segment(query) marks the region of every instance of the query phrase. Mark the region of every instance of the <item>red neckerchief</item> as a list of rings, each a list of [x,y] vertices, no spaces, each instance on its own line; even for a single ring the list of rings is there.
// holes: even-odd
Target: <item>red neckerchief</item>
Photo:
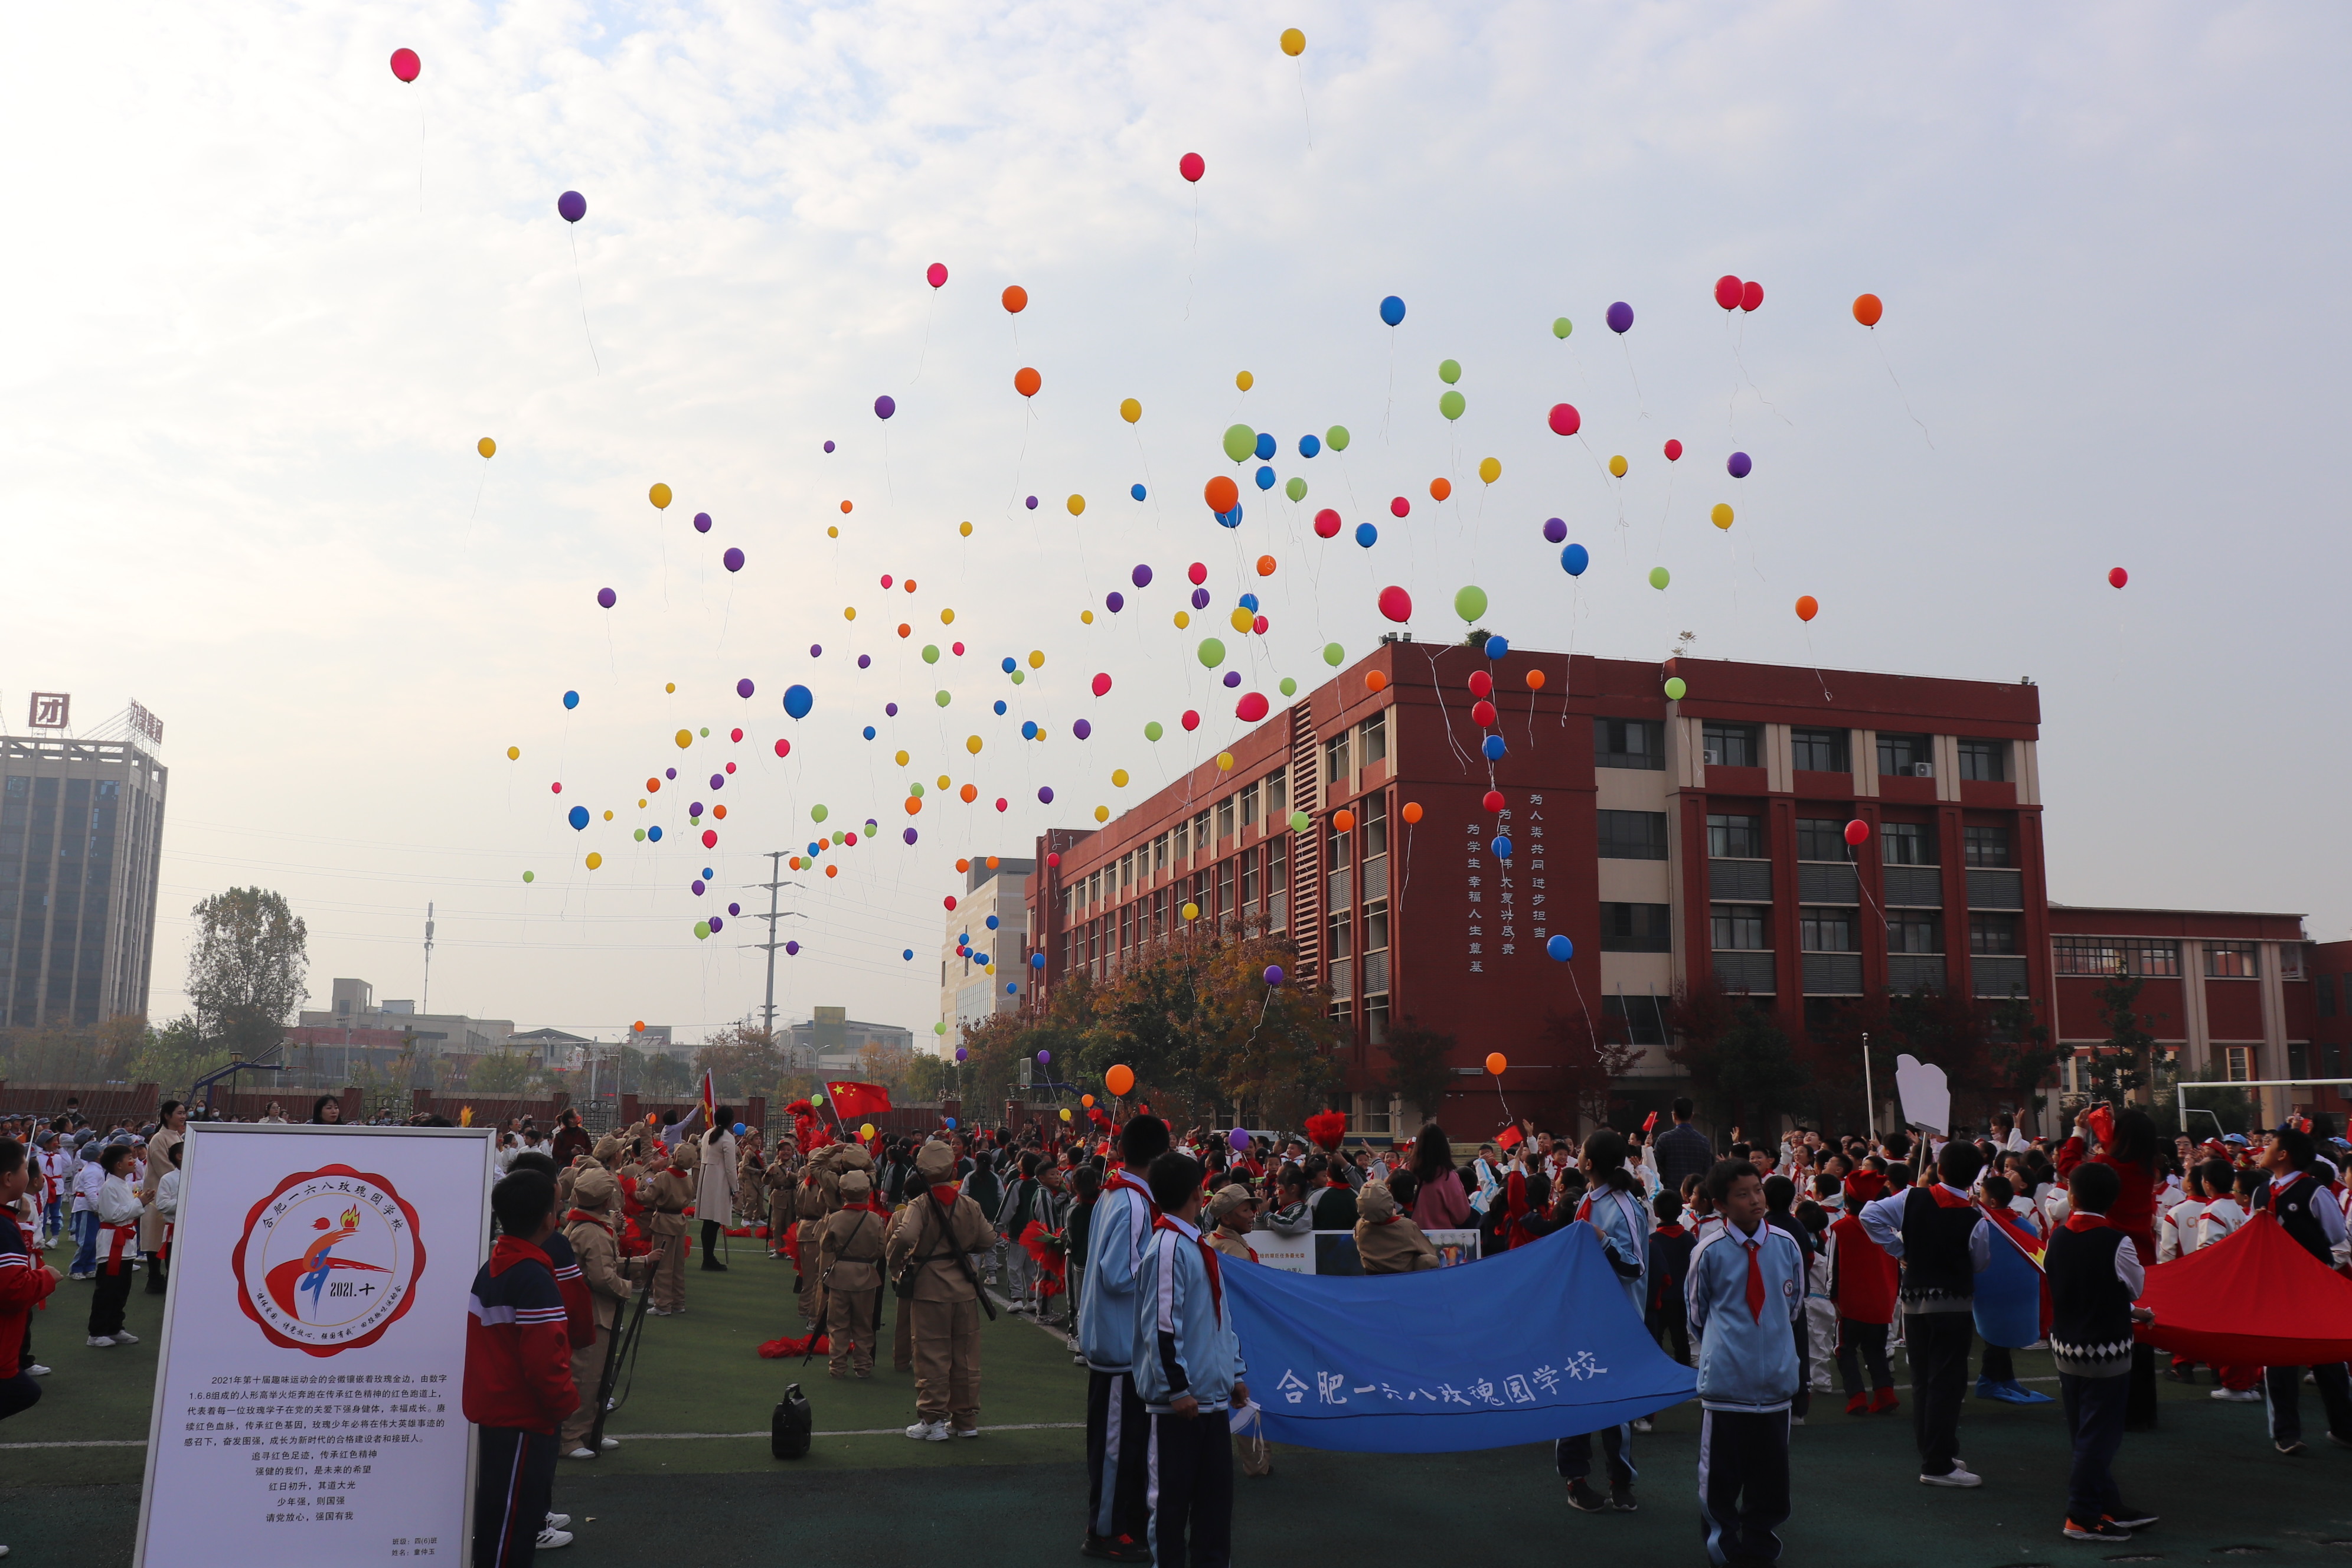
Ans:
[[[582,1222],[592,1223],[612,1234],[614,1228],[609,1220],[602,1215],[582,1210],[575,1207],[569,1210],[565,1217],[565,1225]]]
[[[1976,1206],[1975,1202],[1965,1194],[1953,1194],[1940,1182],[1930,1185],[1927,1190],[1937,1206],[1946,1209],[1972,1208]]]
[[[961,1194],[961,1184],[953,1183],[931,1184],[929,1191],[932,1197],[945,1207],[951,1209]]]
[[[1213,1304],[1218,1321],[1222,1326],[1222,1286],[1218,1251],[1196,1230],[1193,1239],[1203,1264],[1212,1293]],[[1152,1228],[1156,1231],[1164,1230],[1181,1236],[1183,1232],[1177,1224],[1163,1215],[1155,1215]]]
[[[1327,1178],[1327,1189],[1332,1189],[1349,1191],[1353,1190],[1343,1177],[1334,1176]]]
[[[2106,1218],[2104,1215],[2077,1212],[2069,1213],[2065,1223],[2065,1228],[2077,1234],[2108,1228]]]
[[[1391,1215],[1382,1218],[1370,1220],[1369,1223],[1383,1226],[1393,1225],[1402,1216],[1399,1215]]]
[[[1098,1198],[1121,1188],[1136,1192],[1141,1199],[1156,1224],[1162,1212],[1146,1186],[1129,1176],[1122,1168],[1113,1168],[1107,1174]]]
[[[887,1218],[890,1211],[887,1206],[878,1200],[870,1198],[866,1202],[844,1205],[844,1212],[852,1210],[875,1214]]]
[[[1658,1227],[1654,1234],[1669,1238],[1678,1238],[1685,1234],[1685,1227],[1678,1222],[1671,1222]]]
[[[510,1236],[500,1236],[494,1243],[488,1265],[492,1278],[499,1276],[520,1261],[535,1261],[552,1271],[551,1262],[545,1252],[536,1245]]]

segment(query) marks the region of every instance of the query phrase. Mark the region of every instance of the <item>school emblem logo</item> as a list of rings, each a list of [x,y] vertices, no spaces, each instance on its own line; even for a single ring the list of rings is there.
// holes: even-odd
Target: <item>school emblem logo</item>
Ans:
[[[373,1343],[408,1310],[426,1262],[415,1211],[383,1177],[338,1164],[289,1175],[250,1210],[231,1261],[242,1309],[273,1344],[322,1358]]]

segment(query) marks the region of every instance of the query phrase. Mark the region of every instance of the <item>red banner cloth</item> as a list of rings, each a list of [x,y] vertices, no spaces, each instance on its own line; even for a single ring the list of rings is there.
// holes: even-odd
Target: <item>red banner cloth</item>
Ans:
[[[2231,1236],[2168,1263],[2148,1268],[2140,1304],[2155,1310],[2156,1322],[2136,1329],[2137,1339],[2189,1358],[2215,1364],[2305,1365],[2352,1359],[2352,1281],[2337,1274],[2287,1236],[2269,1213],[2260,1211]]]
[[[843,1123],[856,1123],[865,1118],[889,1112],[893,1109],[887,1087],[876,1084],[856,1082],[827,1082],[825,1088],[835,1113]]]

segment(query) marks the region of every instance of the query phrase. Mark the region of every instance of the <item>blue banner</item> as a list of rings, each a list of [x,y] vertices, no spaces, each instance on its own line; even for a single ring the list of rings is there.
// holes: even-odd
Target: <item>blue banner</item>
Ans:
[[[1661,1352],[1643,1327],[1590,1226],[1580,1225],[1473,1266],[1402,1275],[1326,1279],[1229,1261],[1222,1271],[1224,1299],[1238,1334],[1252,1397],[1264,1410],[1268,1438],[1309,1447],[1356,1452],[1437,1452],[1493,1448],[1600,1430],[1694,1397],[1695,1373]]]

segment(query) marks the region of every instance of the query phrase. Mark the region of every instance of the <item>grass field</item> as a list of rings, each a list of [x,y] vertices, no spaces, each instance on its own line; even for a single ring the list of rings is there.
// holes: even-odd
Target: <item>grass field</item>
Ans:
[[[912,1416],[911,1378],[888,1371],[888,1323],[875,1379],[835,1383],[823,1363],[761,1362],[758,1342],[798,1329],[790,1295],[791,1268],[739,1242],[728,1274],[688,1273],[688,1313],[651,1322],[629,1397],[610,1426],[624,1445],[595,1462],[562,1463],[555,1506],[574,1515],[575,1546],[548,1561],[572,1568],[616,1568],[655,1558],[696,1568],[807,1561],[904,1568],[940,1552],[981,1567],[1076,1557],[1085,1500],[1082,1423],[1085,1378],[1058,1339],[1008,1315],[983,1329],[982,1438],[922,1445],[899,1435]],[[2305,1397],[2305,1457],[2278,1458],[2263,1436],[2263,1407],[2211,1403],[2206,1384],[2165,1387],[2162,1432],[2129,1438],[2117,1470],[2127,1497],[2166,1518],[2126,1546],[2090,1548],[2060,1538],[2067,1447],[2055,1405],[2017,1407],[1970,1399],[1962,1449],[1987,1484],[1972,1493],[1918,1487],[1906,1414],[1855,1419],[1828,1401],[1795,1436],[1794,1517],[1783,1531],[1788,1562],[1853,1568],[2008,1568],[2082,1562],[2352,1564],[2352,1450],[2327,1443],[2315,1397]],[[1273,1477],[1237,1482],[1236,1561],[1244,1564],[1391,1559],[1399,1552],[1534,1551],[1545,1559],[1592,1551],[1623,1563],[1703,1564],[1694,1507],[1696,1410],[1686,1405],[1660,1415],[1655,1435],[1636,1439],[1642,1511],[1586,1517],[1567,1510],[1545,1446],[1456,1455],[1359,1456],[1277,1447]],[[32,1330],[40,1359],[53,1367],[41,1405],[0,1426],[0,1537],[17,1562],[114,1568],[131,1555],[161,1302],[134,1289],[129,1322],[141,1345],[96,1351],[82,1344],[88,1287],[67,1283]],[[819,1436],[806,1459],[773,1461],[765,1436],[773,1405],[796,1380],[813,1403]],[[2019,1354],[2022,1377],[2050,1379],[2046,1356]]]

